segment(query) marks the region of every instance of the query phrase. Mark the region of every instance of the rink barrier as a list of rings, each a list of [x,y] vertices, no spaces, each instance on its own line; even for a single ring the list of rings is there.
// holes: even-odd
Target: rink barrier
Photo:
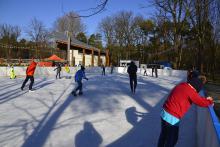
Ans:
[[[165,76],[182,77],[180,78],[186,79],[187,73],[187,71],[185,70],[174,70],[162,69],[158,69],[158,76],[162,75]],[[116,69],[118,73],[127,74],[127,67],[117,67]],[[144,75],[144,70],[143,68],[138,68],[137,73],[137,74],[142,75]],[[148,68],[146,69],[147,73],[148,76],[152,76],[152,69],[150,68]],[[155,74],[154,75],[155,77]]]
[[[38,77],[43,77],[54,76],[56,75],[56,71],[54,71],[55,67],[37,67],[35,72],[35,76]],[[162,75],[165,76],[170,76],[181,77],[186,78],[187,72],[183,70],[172,70],[162,69],[158,69],[158,76]],[[16,76],[20,77],[21,76],[25,76],[27,67],[21,67],[15,66],[14,69]],[[63,76],[73,76],[75,73],[80,67],[70,67],[70,73],[66,73],[64,69],[64,67],[62,67],[61,74]],[[9,77],[10,71],[10,67],[0,67],[0,77]],[[100,67],[86,67],[86,72],[89,73],[97,73],[101,74],[102,70],[102,68]],[[115,67],[114,70],[114,72],[122,74],[127,74],[127,68],[125,67]],[[144,74],[144,70],[141,68],[139,68],[137,72],[137,74],[142,75]],[[147,73],[150,77],[152,74],[152,69],[147,68]],[[107,66],[105,70],[107,74],[111,72],[111,68]]]
[[[209,106],[208,108],[204,108],[196,106],[196,146],[199,147],[220,147],[220,123],[218,118],[217,117],[215,112],[214,111],[213,106]],[[201,96],[205,97],[205,94],[203,89],[200,93]]]

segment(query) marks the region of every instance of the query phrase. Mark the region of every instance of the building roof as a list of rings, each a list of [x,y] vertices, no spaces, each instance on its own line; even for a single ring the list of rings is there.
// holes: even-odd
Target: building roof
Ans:
[[[76,46],[81,48],[90,49],[88,50],[95,49],[93,50],[98,51],[100,50],[101,52],[101,49],[95,48],[97,47],[92,46],[80,41],[75,38],[71,38],[71,44],[72,46]],[[57,36],[53,38],[55,38],[56,42],[61,43],[67,44],[68,42],[68,38],[66,36],[59,33],[58,35],[58,33],[54,33],[54,36]],[[104,52],[105,54],[105,51],[102,51],[102,53]]]

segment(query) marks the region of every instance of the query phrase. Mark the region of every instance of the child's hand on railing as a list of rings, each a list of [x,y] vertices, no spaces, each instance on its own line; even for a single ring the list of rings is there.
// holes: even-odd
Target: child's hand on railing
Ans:
[[[213,101],[213,98],[209,96],[208,95],[207,99]]]
[[[214,101],[212,97],[208,96],[207,99],[213,102],[212,105],[213,108],[214,106]]]

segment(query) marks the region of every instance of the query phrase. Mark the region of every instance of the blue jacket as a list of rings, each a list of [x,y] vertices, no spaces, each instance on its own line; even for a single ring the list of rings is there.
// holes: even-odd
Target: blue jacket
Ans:
[[[84,71],[80,69],[80,70],[77,71],[75,75],[75,81],[78,82],[82,81],[83,77],[85,79],[87,79],[85,75],[85,72]]]

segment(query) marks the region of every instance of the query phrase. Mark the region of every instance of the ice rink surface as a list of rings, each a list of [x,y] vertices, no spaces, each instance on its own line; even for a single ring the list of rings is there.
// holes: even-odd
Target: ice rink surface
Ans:
[[[68,79],[64,78],[56,80],[54,77],[46,78],[35,78],[34,88],[35,92],[32,93],[28,92],[28,83],[22,92],[20,88],[25,77],[12,80],[8,78],[0,78],[0,146],[4,147],[92,147],[156,147],[160,131],[160,111],[162,105],[170,91],[175,85],[184,80],[178,77],[161,76],[158,78],[147,76],[138,76],[138,83],[136,93],[131,95],[128,75],[124,74],[116,74],[104,76],[90,73],[86,76],[90,79],[87,81],[83,81],[83,95],[75,97],[70,94],[75,85],[74,79]],[[195,139],[194,108],[186,115],[181,123],[179,141],[177,147],[195,147]]]

